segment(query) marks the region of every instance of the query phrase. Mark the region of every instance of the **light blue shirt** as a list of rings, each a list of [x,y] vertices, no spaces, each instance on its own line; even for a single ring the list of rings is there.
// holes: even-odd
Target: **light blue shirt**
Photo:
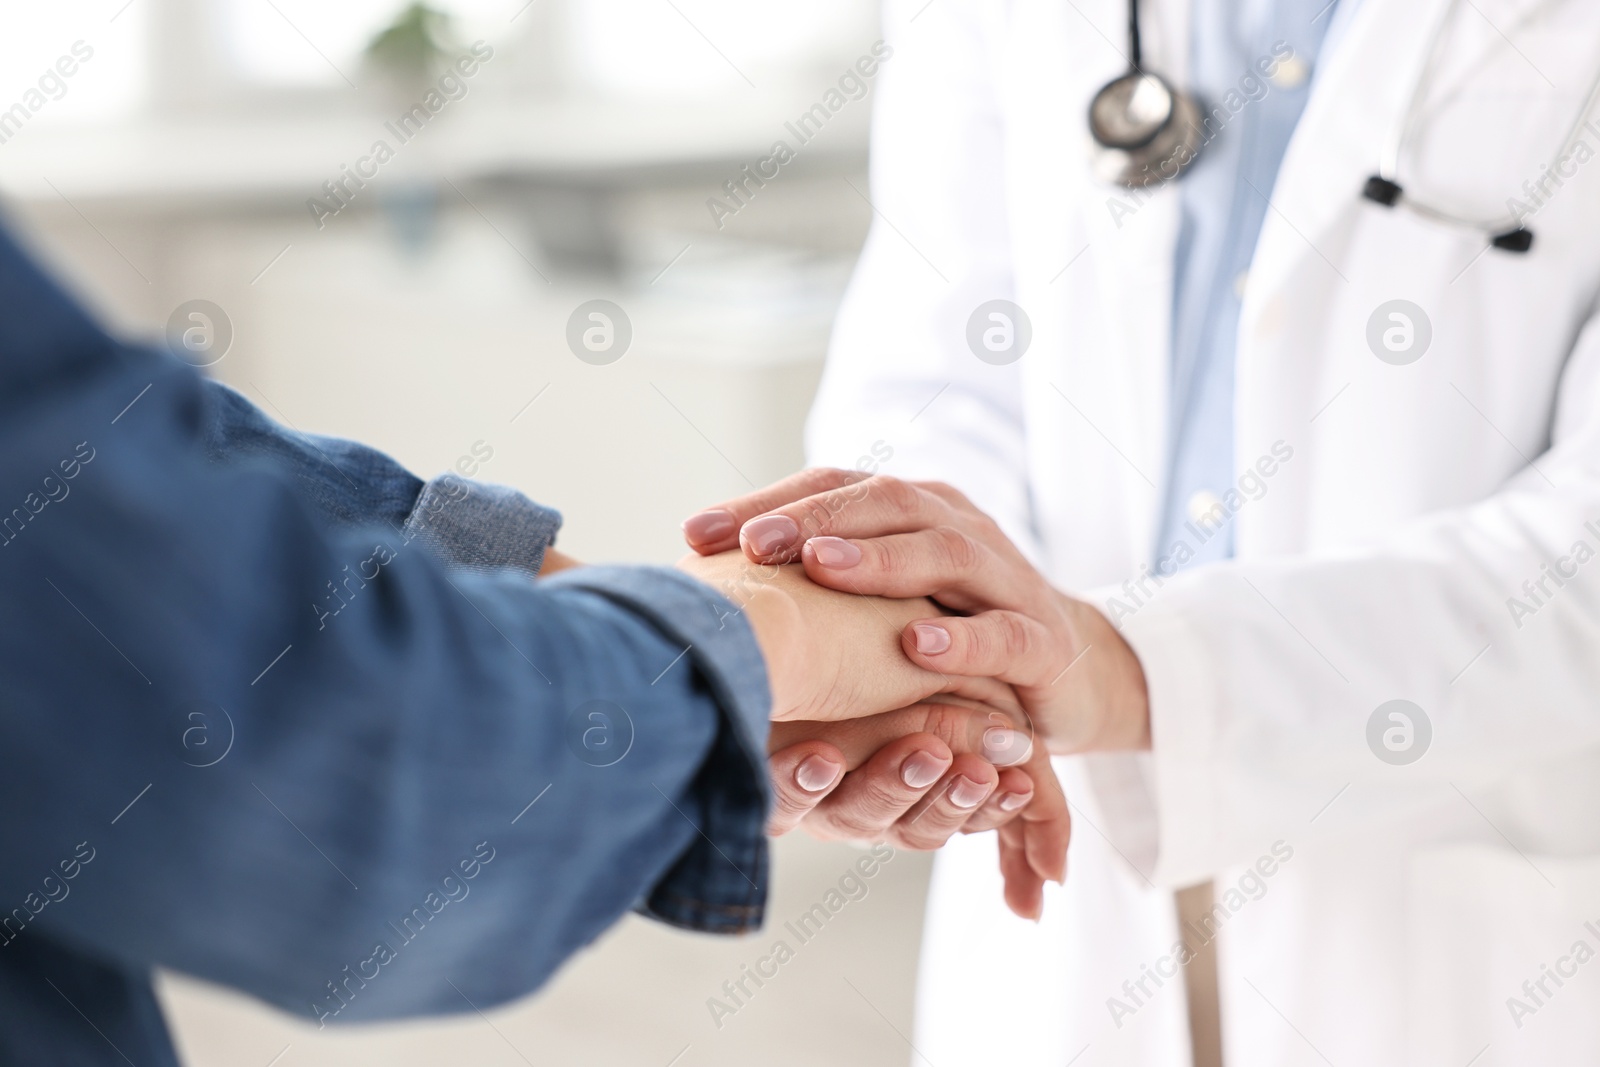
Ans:
[[[1307,100],[1313,70],[1337,4],[1326,0],[1194,0],[1190,91],[1197,95],[1207,116],[1205,131],[1209,141],[1181,184],[1181,228],[1176,252],[1172,356],[1171,444],[1162,523],[1153,563],[1163,575],[1180,567],[1229,558],[1233,553],[1233,518],[1243,497],[1236,488],[1243,469],[1257,458],[1233,455],[1235,359],[1241,297],[1279,168]]]

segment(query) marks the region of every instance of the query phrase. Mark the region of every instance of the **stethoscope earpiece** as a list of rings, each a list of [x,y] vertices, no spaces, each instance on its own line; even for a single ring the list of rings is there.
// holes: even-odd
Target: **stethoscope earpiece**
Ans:
[[[1521,227],[1494,236],[1491,241],[1491,245],[1495,248],[1516,253],[1527,253],[1534,244],[1534,233],[1530,230]]]
[[[1393,208],[1400,203],[1404,195],[1404,188],[1397,182],[1379,175],[1373,175],[1368,178],[1361,193],[1365,199],[1387,208]],[[1517,227],[1490,235],[1490,244],[1494,248],[1514,253],[1528,253],[1534,244],[1534,232],[1523,226]],[[1424,209],[1425,214],[1431,213]]]
[[[1393,207],[1398,203],[1403,193],[1403,188],[1397,183],[1378,175],[1373,175],[1367,179],[1362,195],[1368,200],[1385,207]]]

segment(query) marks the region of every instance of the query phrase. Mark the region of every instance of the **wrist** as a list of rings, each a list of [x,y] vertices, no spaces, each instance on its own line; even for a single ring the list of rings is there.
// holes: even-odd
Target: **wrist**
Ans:
[[[547,577],[560,572],[578,567],[582,565],[579,561],[558,551],[553,546],[545,550],[538,575],[540,577]]]
[[[1066,610],[1070,657],[1083,657],[1083,666],[1089,667],[1084,693],[1090,706],[1078,709],[1076,737],[1071,739],[1071,752],[1147,750],[1151,747],[1148,689],[1143,667],[1136,653],[1106,616],[1090,603],[1062,595]]]
[[[771,698],[770,718],[777,719],[799,717],[796,713],[805,706],[807,689],[816,683],[809,668],[808,635],[799,603],[780,581],[783,572],[777,567],[754,568],[739,554],[730,552],[711,556],[687,555],[676,563],[677,568],[722,594],[749,625],[766,664]]]
[[[790,718],[805,704],[803,694],[809,682],[806,669],[807,657],[803,653],[806,634],[800,609],[792,597],[778,588],[762,587],[750,592],[739,606],[750,625],[766,664],[772,701],[770,717],[775,720]]]

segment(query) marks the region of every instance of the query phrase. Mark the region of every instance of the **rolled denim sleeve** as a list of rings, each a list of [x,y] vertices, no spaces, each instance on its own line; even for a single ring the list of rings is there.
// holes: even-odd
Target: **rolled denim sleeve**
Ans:
[[[224,464],[264,458],[292,474],[307,502],[329,523],[342,526],[385,525],[422,544],[449,565],[482,572],[508,566],[537,575],[545,552],[554,542],[562,521],[559,513],[510,488],[482,483],[449,473],[425,482],[383,452],[353,441],[295,431],[276,422],[237,391],[209,379],[202,385],[202,434],[208,458]]]
[[[415,537],[449,565],[481,572],[509,566],[537,576],[545,551],[553,544],[562,522],[559,512],[536,503],[515,489],[481,483],[450,473],[426,482],[401,532]]]

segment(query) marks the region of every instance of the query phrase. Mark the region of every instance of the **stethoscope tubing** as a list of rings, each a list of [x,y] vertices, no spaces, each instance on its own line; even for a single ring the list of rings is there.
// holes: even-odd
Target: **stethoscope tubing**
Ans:
[[[1380,156],[1379,176],[1397,184],[1400,159],[1409,138],[1424,95],[1432,83],[1441,57],[1443,37],[1462,6],[1462,0],[1449,0],[1430,35],[1427,60],[1422,64],[1411,86],[1406,109],[1400,121],[1394,124]],[[1403,194],[1398,205],[1421,217],[1443,224],[1498,234],[1521,227],[1522,219],[1512,213],[1492,218],[1470,217],[1443,210]],[[1581,138],[1589,117],[1600,103],[1600,69],[1596,76],[1584,101],[1561,143],[1545,165],[1547,171],[1557,167],[1575,148]],[[1543,16],[1564,0],[1549,0],[1523,20],[1523,25]]]

